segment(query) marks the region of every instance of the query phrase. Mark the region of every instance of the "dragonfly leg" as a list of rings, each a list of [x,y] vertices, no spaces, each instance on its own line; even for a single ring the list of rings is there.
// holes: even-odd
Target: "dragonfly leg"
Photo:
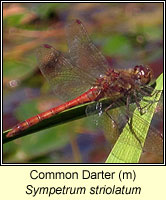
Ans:
[[[145,90],[147,89],[148,91],[149,87],[147,85],[144,89],[143,91],[143,89],[139,90],[139,94],[140,93],[145,96],[151,97],[155,96],[156,99],[158,94],[159,95],[162,91],[163,90],[155,90],[154,92],[150,93],[148,93],[150,92]],[[150,89],[151,89],[151,88],[150,87]]]
[[[158,90],[156,91],[152,94],[148,96],[151,97],[155,96],[154,99],[155,100],[148,100],[144,98],[142,100],[146,102],[149,102],[151,104],[160,102],[158,101],[160,100],[156,100],[157,96],[162,92],[162,90]]]
[[[136,92],[133,93],[134,96],[136,105],[141,115],[145,114],[145,113],[144,109],[148,106],[146,105],[143,107],[142,108],[137,98]]]
[[[160,101],[158,100],[153,99],[155,100],[149,100],[142,98],[143,101],[149,103],[147,104],[146,105],[141,107],[137,97],[137,95],[138,94],[134,93],[134,96],[137,107],[138,108],[141,115],[145,114],[146,110],[150,109],[150,107],[151,107],[153,103],[156,103]],[[154,94],[148,95],[151,97],[155,95],[155,98],[157,98],[157,96],[161,91],[162,90],[158,91],[160,90],[156,91],[155,90]],[[141,91],[142,93],[142,90]]]
[[[138,109],[141,115],[145,114],[146,113],[146,109],[147,110],[151,107],[154,102],[155,101],[150,101],[145,99],[141,99],[144,100],[142,101],[149,102],[149,104],[145,104],[147,105],[141,107],[141,106],[137,98],[137,96],[135,92],[134,94],[135,102]]]
[[[127,115],[126,116],[128,121],[127,121],[129,128],[131,132],[135,137],[136,139],[139,143],[141,147],[142,150],[143,148],[141,141],[133,129],[133,124],[132,126],[133,118],[134,117],[130,116],[129,112],[130,114],[130,107],[129,109],[130,101],[130,96],[127,96],[126,105],[127,109],[126,113],[127,111]]]
[[[132,124],[133,118],[130,118],[129,122],[128,120],[128,125],[131,132],[139,143],[139,144],[141,148],[142,150],[143,148],[143,147],[140,139],[137,135],[133,129],[133,125]]]
[[[117,128],[118,128],[118,124],[117,123],[113,118],[108,112],[114,104],[115,103],[110,104],[105,110],[105,112],[109,118],[110,118]]]

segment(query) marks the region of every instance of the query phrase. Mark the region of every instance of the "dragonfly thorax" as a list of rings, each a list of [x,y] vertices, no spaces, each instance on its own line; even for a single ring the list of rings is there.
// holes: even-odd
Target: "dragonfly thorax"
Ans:
[[[136,66],[132,69],[120,70],[111,69],[103,76],[99,76],[101,77],[97,79],[95,86],[96,87],[101,91],[100,93],[100,97],[110,97],[114,99],[117,99],[123,96],[133,92],[137,90],[140,90],[140,88],[146,85],[151,81],[152,77],[152,72],[149,67],[140,65],[141,66]]]
[[[122,96],[128,91],[132,88],[132,86],[130,82],[128,80],[127,75],[129,75],[122,70],[116,70],[112,69],[108,71],[105,76],[103,76],[98,79],[97,80],[95,85],[101,92],[100,91],[100,96],[105,97],[110,97],[114,99],[120,98]],[[126,74],[126,78],[125,79],[123,74]]]

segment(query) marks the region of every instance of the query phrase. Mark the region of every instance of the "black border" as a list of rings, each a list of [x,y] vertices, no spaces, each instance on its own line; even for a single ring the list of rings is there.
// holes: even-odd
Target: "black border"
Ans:
[[[164,133],[163,135],[164,139],[163,158],[163,163],[159,164],[157,163],[153,163],[149,164],[145,163],[137,164],[133,163],[129,164],[113,163],[114,164],[108,163],[62,163],[58,164],[44,163],[37,164],[19,163],[18,164],[14,163],[7,164],[2,162],[0,164],[2,166],[165,166],[165,141],[165,67],[164,69],[165,63],[165,16],[165,1],[80,1],[82,2],[78,1],[2,1],[1,4],[1,8],[2,18],[1,24],[2,24],[1,28],[1,32],[2,34],[3,20],[3,3],[54,3],[52,2],[59,3],[163,3],[163,42],[164,46],[163,51],[163,62],[164,60],[163,71],[164,76],[163,83],[163,90],[164,118],[163,129]],[[2,61],[1,68],[1,82],[3,86],[3,61]],[[3,132],[1,131],[2,132],[1,137],[1,158],[3,158],[3,151],[2,136]],[[3,110],[3,100],[1,97],[1,104],[2,112]],[[1,53],[2,60],[3,60],[3,45],[2,46],[1,50],[2,54]],[[3,44],[3,38],[3,34],[0,35],[2,35],[1,40],[1,44]],[[3,93],[3,89],[1,86],[1,90]],[[2,118],[2,116],[3,112],[1,114],[1,120]],[[1,126],[2,124],[2,120],[1,121]]]

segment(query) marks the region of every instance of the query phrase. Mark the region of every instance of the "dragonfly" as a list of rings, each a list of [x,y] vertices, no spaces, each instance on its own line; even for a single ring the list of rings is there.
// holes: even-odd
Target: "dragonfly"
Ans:
[[[90,38],[83,24],[80,20],[76,19],[67,24],[66,28],[69,51],[67,57],[50,45],[46,44],[41,45],[37,50],[37,58],[39,67],[43,75],[47,80],[55,93],[55,95],[66,102],[64,103],[23,121],[12,128],[8,133],[6,137],[12,137],[16,135],[41,121],[49,118],[63,111],[76,106],[90,102],[95,102],[95,105],[87,107],[86,112],[87,115],[97,113],[105,128],[108,127],[110,134],[117,136],[117,132],[121,133],[123,125],[127,123],[132,131],[133,108],[138,108],[140,114],[144,115],[144,108],[139,105],[144,96],[151,96],[153,89],[149,84],[151,82],[153,75],[152,69],[148,66],[141,65],[137,65],[129,69],[113,69],[108,63],[106,59],[93,43]],[[104,98],[109,100],[107,105],[104,109],[100,100]],[[163,141],[156,129],[155,131],[151,131],[159,141]],[[113,105],[118,105],[119,110],[112,111]],[[132,132],[140,143],[139,139],[136,133],[133,130]],[[141,123],[147,123],[144,119]],[[149,146],[153,146],[152,141]],[[154,95],[158,94],[154,91]],[[135,107],[131,107],[131,105],[135,105]],[[148,105],[155,103],[151,102]]]

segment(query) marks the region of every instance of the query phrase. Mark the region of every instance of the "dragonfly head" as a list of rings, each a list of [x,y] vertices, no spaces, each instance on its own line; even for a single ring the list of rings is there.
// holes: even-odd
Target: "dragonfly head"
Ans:
[[[142,85],[147,85],[152,79],[152,71],[150,67],[141,65],[138,65],[134,67],[134,76],[136,80],[137,81]]]

